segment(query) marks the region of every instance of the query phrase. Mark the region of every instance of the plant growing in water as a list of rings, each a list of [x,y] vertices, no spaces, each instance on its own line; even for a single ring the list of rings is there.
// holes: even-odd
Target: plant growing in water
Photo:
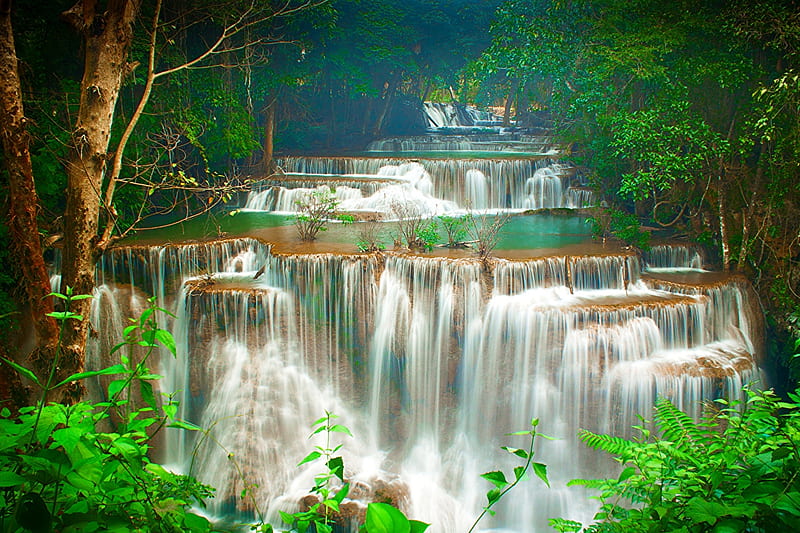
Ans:
[[[319,232],[327,230],[326,224],[332,219],[338,219],[346,223],[355,221],[351,215],[337,215],[337,209],[339,202],[334,191],[324,187],[308,192],[295,202],[298,213],[294,220],[301,241],[313,241]]]
[[[431,219],[425,218],[418,208],[412,204],[407,204],[399,202],[394,202],[391,206],[392,214],[398,219],[398,223],[399,240],[404,243],[411,250],[430,250],[439,239],[436,222]]]
[[[462,246],[464,240],[468,235],[466,227],[466,217],[439,216],[438,219],[446,234],[447,238],[447,246],[453,248],[453,247]]]
[[[485,268],[489,266],[489,259],[492,253],[499,241],[502,229],[510,221],[510,215],[504,213],[491,216],[485,212],[478,214],[470,212],[465,216],[464,221],[467,232],[475,242],[475,250]]]

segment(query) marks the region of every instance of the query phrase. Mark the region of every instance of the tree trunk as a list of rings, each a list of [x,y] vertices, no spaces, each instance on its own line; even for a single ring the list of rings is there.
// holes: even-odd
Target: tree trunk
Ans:
[[[62,293],[70,286],[75,294],[91,294],[94,286],[98,231],[104,176],[109,155],[108,150],[115,109],[122,81],[129,68],[126,60],[133,35],[133,25],[139,9],[139,0],[109,0],[106,13],[94,13],[94,0],[82,0],[65,15],[83,35],[85,48],[84,73],[80,88],[80,106],[66,166],[68,182],[65,218],[65,233],[62,278]],[[90,300],[80,300],[73,303],[72,311],[82,316],[82,320],[69,320],[64,334],[63,359],[60,370],[61,377],[83,369],[84,362]],[[83,389],[76,383],[64,392],[64,400],[72,400],[81,396]]]
[[[730,252],[729,233],[726,220],[726,212],[725,191],[722,176],[718,177],[719,187],[717,192],[718,198],[718,212],[720,231],[720,236],[722,256],[722,262],[723,270],[727,273],[730,269]]]
[[[512,105],[518,89],[519,81],[516,77],[512,82],[508,97],[506,101],[505,106],[503,120],[503,125],[508,127],[511,123],[511,115]]]
[[[274,173],[275,169],[274,156],[274,141],[275,119],[275,111],[276,103],[275,99],[271,99],[264,111],[265,122],[264,127],[264,139],[262,163],[264,175],[268,176]]]
[[[46,296],[51,292],[49,276],[43,258],[37,218],[39,203],[34,181],[29,146],[29,136],[27,131],[18,73],[16,52],[11,22],[11,0],[0,0],[0,134],[9,182],[9,215],[8,224],[13,253],[22,267],[23,283],[37,339],[38,351],[33,356],[35,370],[41,378],[46,374],[52,361],[58,336],[58,328],[55,320],[46,314],[53,311],[52,299]]]
[[[392,105],[394,98],[395,90],[397,83],[397,79],[395,75],[387,82],[386,92],[383,104],[375,123],[373,130],[373,136],[377,138],[380,136],[384,126],[385,119]]]

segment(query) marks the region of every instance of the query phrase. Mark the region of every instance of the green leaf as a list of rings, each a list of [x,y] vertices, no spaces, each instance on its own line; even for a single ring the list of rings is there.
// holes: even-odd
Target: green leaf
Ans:
[[[153,391],[153,387],[151,383],[143,380],[139,380],[140,393],[143,399],[147,405],[154,409],[157,409],[157,405],[155,396]]]
[[[503,472],[499,471],[493,471],[479,475],[483,478],[493,483],[497,487],[501,489],[508,485],[508,481],[507,481]]]
[[[430,526],[430,524],[423,522],[415,520],[409,520],[410,528],[410,533],[424,533]]]
[[[176,420],[172,423],[167,426],[171,428],[176,428],[183,429],[191,431],[202,431],[202,428],[190,422],[183,420]]]
[[[528,451],[524,449],[514,448],[502,446],[501,448],[509,453],[517,456],[523,459],[528,459]]]
[[[5,358],[2,359],[10,366],[16,370],[25,377],[37,385],[41,387],[41,385],[38,379],[34,373],[30,370],[16,363]]]
[[[532,467],[534,472],[549,488],[550,486],[549,481],[547,477],[547,468],[545,464],[539,463],[532,463]]]
[[[112,442],[112,447],[118,451],[126,460],[129,464],[137,470],[142,469],[142,460],[143,454],[139,445],[131,439],[126,437],[119,437]]]
[[[367,533],[410,533],[411,527],[409,521],[402,512],[389,504],[374,502],[368,505],[366,514],[365,527]]]
[[[66,427],[54,431],[52,435],[53,441],[58,445],[63,447],[68,454],[72,452],[85,432],[81,429],[76,427]]]
[[[744,521],[732,519],[725,519],[716,524],[711,533],[738,533],[745,530],[746,523]]]
[[[108,398],[112,399],[116,398],[119,393],[123,390],[127,383],[127,380],[123,379],[118,379],[111,382],[108,386]]]
[[[316,460],[316,459],[320,458],[322,454],[321,453],[317,451],[312,451],[314,452],[309,453],[306,457],[297,464],[298,467],[302,465]]]
[[[57,320],[67,320],[71,318],[81,321],[83,320],[83,316],[69,311],[62,312],[54,312],[46,313],[46,315],[53,318]]]
[[[59,388],[71,382],[95,376],[121,374],[129,372],[124,365],[117,364],[110,367],[95,371],[89,371],[72,374],[53,387],[55,388]]]
[[[519,481],[520,480],[525,476],[526,469],[525,466],[516,466],[518,467],[514,467],[513,472],[514,470],[515,479]]]
[[[25,478],[13,472],[9,471],[0,471],[0,487],[14,487],[20,485],[26,481]]]
[[[329,430],[330,432],[343,433],[348,435],[352,437],[353,436],[349,429],[346,427],[342,425],[336,424],[337,425],[332,425]]]
[[[155,338],[163,345],[167,348],[174,357],[176,357],[176,346],[175,341],[173,335],[169,331],[161,329],[157,329],[155,332]]]
[[[632,476],[636,471],[636,469],[632,467],[626,467],[620,474],[618,480],[620,483],[626,480]]]
[[[344,481],[343,474],[344,476],[344,466],[342,457],[333,457],[328,461],[326,466],[329,468],[330,472],[334,474],[338,478],[342,481]]]
[[[187,528],[189,528],[184,531],[210,531],[210,522],[206,518],[196,514],[187,511],[183,518],[183,525]]]

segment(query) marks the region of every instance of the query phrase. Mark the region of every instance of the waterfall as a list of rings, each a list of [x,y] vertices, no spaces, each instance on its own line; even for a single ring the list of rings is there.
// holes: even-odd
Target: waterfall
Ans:
[[[140,313],[149,297],[175,316],[159,318],[159,326],[174,332],[177,356],[161,349],[149,366],[164,376],[158,387],[181,402],[178,416],[204,427],[207,433],[167,430],[155,452],[172,468],[192,474],[218,489],[209,509],[213,514],[250,518],[256,505],[277,526],[280,512],[298,511],[322,465],[295,466],[322,438],[308,438],[311,423],[327,411],[337,413],[356,438],[337,436],[351,488],[344,520],[354,520],[370,501],[390,500],[412,518],[432,523],[431,533],[466,532],[483,506],[489,485],[479,474],[519,465],[501,446],[527,448],[525,438],[507,434],[528,429],[532,417],[540,418],[539,430],[557,440],[536,442],[536,461],[547,464],[552,489],[533,479],[518,485],[482,524],[484,530],[530,533],[548,531],[548,517],[590,521],[597,507],[583,492],[565,485],[572,477],[617,476],[619,467],[579,443],[578,428],[629,436],[637,414],[650,417],[653,402],[662,395],[696,415],[702,402],[725,396],[739,397],[747,384],[760,378],[759,362],[764,352],[763,325],[756,298],[745,278],[702,271],[706,261],[700,247],[662,243],[645,253],[588,246],[580,238],[557,250],[540,250],[531,242],[541,234],[581,232],[554,216],[537,214],[515,219],[545,221],[520,230],[521,250],[501,251],[484,263],[462,250],[441,250],[423,256],[395,251],[374,254],[310,253],[323,248],[276,246],[248,237],[197,242],[119,246],[106,253],[99,264],[92,322],[101,334],[91,341],[86,364],[101,366],[126,316]],[[334,193],[340,210],[376,214],[385,221],[402,217],[404,213],[424,217],[475,210],[585,208],[595,202],[581,175],[568,164],[524,151],[551,152],[550,139],[516,133],[472,133],[453,138],[435,136],[385,140],[370,147],[377,151],[429,151],[459,149],[498,153],[453,159],[384,157],[285,157],[279,163],[285,173],[262,181],[250,194],[244,209],[293,213],[298,199],[315,191]],[[475,124],[494,119],[463,108],[427,105],[434,125]]]
[[[349,470],[367,495],[389,486],[398,496],[397,502],[410,516],[433,523],[433,531],[465,530],[482,504],[484,491],[478,474],[500,467],[511,468],[510,458],[494,453],[500,445],[525,446],[502,435],[525,428],[532,416],[541,418],[541,430],[560,439],[539,445],[536,459],[549,465],[553,491],[531,481],[514,490],[486,526],[528,532],[544,530],[548,516],[591,517],[591,505],[562,484],[588,471],[607,472],[576,439],[577,427],[626,435],[638,412],[648,417],[653,400],[663,394],[690,411],[702,400],[740,394],[743,386],[760,375],[753,355],[760,352],[757,314],[751,309],[746,281],[736,277],[702,285],[642,274],[638,255],[556,256],[520,261],[498,260],[489,274],[478,261],[399,255],[273,255],[268,246],[251,239],[233,239],[209,243],[118,248],[103,257],[96,321],[112,329],[120,325],[119,311],[98,311],[108,306],[142,308],[144,293],[154,295],[177,316],[169,324],[179,345],[177,358],[162,353],[154,364],[164,376],[162,391],[180,391],[181,416],[210,429],[214,439],[169,429],[165,442],[167,462],[217,487],[219,496],[212,507],[217,513],[248,512],[253,502],[239,498],[245,483],[256,483],[255,501],[275,519],[277,510],[292,510],[313,481],[313,467],[295,468],[310,446],[308,424],[327,410],[343,414],[359,438],[345,443]]]
[[[501,124],[502,118],[489,112],[479,110],[474,107],[447,103],[424,102],[424,110],[428,121],[429,127],[435,128],[456,127],[491,126],[497,126]]]
[[[670,244],[668,245],[656,245],[646,252],[644,257],[647,264],[648,269],[667,269],[674,268],[697,269],[702,269],[705,262],[704,256],[702,248],[696,245],[686,245]]]
[[[569,167],[544,157],[511,159],[421,159],[411,162],[393,158],[344,158],[288,157],[278,161],[293,181],[300,175],[315,177],[319,183],[335,184],[349,175],[371,176],[373,185],[383,179],[384,183],[371,194],[377,194],[383,188],[410,182],[419,190],[441,200],[456,203],[461,209],[473,206],[478,202],[490,209],[506,208],[529,209],[572,207],[585,207],[593,204],[591,192],[582,187],[582,178],[571,173]],[[269,206],[263,188],[252,192],[246,207]],[[311,185],[312,181],[304,181],[304,185]],[[392,177],[394,184],[387,179]]]

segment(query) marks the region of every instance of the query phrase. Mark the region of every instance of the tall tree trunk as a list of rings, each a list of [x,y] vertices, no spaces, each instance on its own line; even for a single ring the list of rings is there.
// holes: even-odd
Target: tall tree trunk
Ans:
[[[276,104],[276,100],[272,97],[264,111],[264,136],[263,155],[262,162],[264,175],[268,176],[275,172],[274,153],[275,110]]]
[[[33,356],[35,369],[40,376],[46,373],[54,355],[58,334],[58,328],[55,320],[46,314],[53,311],[52,299],[46,297],[50,292],[50,280],[43,258],[37,218],[39,202],[35,187],[30,154],[29,141],[18,73],[16,53],[11,21],[11,0],[0,0],[0,128],[5,166],[8,172],[9,186],[9,215],[8,224],[12,249],[22,267],[23,283],[37,339],[38,350]]]
[[[503,119],[503,125],[508,127],[511,123],[511,115],[512,105],[514,101],[518,88],[519,84],[519,79],[515,78],[512,81],[511,87],[509,90],[509,94],[506,100]]]
[[[393,103],[397,81],[397,76],[393,76],[387,83],[386,91],[384,101],[377,118],[373,130],[374,137],[379,137],[383,129],[386,117]]]
[[[95,265],[98,254],[97,242],[99,221],[106,164],[110,157],[108,150],[115,109],[123,79],[129,68],[127,57],[133,34],[133,24],[140,8],[140,0],[109,0],[105,13],[95,13],[96,0],[82,0],[64,15],[83,35],[85,49],[84,73],[80,88],[80,106],[75,127],[72,133],[71,145],[66,167],[68,182],[65,217],[65,232],[62,277],[62,291],[71,286],[74,294],[91,294],[94,287]],[[83,368],[90,306],[89,300],[80,300],[73,303],[72,311],[82,316],[82,320],[69,320],[64,335],[64,358],[60,367],[62,377]],[[63,392],[66,400],[78,398],[84,390],[76,383]]]
[[[721,176],[718,177],[719,187],[717,192],[718,198],[718,212],[720,231],[720,236],[722,256],[722,262],[723,270],[727,273],[730,269],[730,254],[729,231],[727,225],[726,217],[727,205],[725,199],[725,185]]]

